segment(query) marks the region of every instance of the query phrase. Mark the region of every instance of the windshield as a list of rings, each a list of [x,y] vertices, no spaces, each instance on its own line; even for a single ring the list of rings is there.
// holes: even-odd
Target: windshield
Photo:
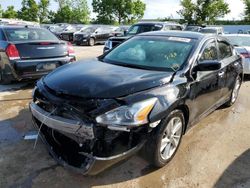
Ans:
[[[201,29],[200,32],[203,33],[211,33],[216,34],[217,32],[217,30],[215,29]]]
[[[49,27],[49,30],[52,32],[60,32],[64,31],[64,29],[60,27]]]
[[[198,32],[200,29],[200,27],[196,26],[187,26],[185,29],[185,31],[191,31]]]
[[[153,31],[157,31],[162,29],[163,25],[158,24],[160,25],[155,24],[157,25],[135,25],[130,27],[127,33],[127,35],[135,35],[140,33]]]
[[[105,56],[104,61],[108,63],[115,64],[123,66],[139,68],[152,70],[156,70],[175,71],[181,67],[184,63],[189,55],[194,44],[193,40],[187,38],[171,37],[160,37],[138,36],[140,37],[135,37],[125,42],[113,50]]]
[[[7,28],[5,29],[4,29],[6,36],[9,42],[10,41],[27,41],[34,40],[38,41],[43,40],[58,40],[58,38],[53,34],[49,31],[45,29],[35,28]]]
[[[225,36],[230,42],[232,45],[237,46],[250,46],[250,36],[246,36],[248,35],[244,36]]]

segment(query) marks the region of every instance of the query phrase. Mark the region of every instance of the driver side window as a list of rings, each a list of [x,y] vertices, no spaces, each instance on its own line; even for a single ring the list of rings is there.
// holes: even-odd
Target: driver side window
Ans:
[[[215,42],[211,42],[207,44],[202,53],[199,61],[201,64],[204,61],[218,60],[218,56],[216,44]]]

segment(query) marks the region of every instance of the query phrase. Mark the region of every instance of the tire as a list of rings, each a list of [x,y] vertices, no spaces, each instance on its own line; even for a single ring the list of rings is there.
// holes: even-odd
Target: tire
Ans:
[[[233,87],[229,101],[224,104],[225,107],[231,107],[236,101],[238,97],[239,92],[241,85],[242,81],[240,76],[238,75],[234,84],[234,87]]]
[[[1,69],[0,71],[0,84],[5,85],[11,84],[12,80],[10,77],[11,76],[5,76],[3,75]]]
[[[89,47],[90,46],[94,46],[95,44],[95,39],[94,38],[90,38],[88,42]]]
[[[146,146],[146,155],[148,155],[151,164],[156,167],[162,167],[166,165],[174,156],[180,145],[183,133],[185,122],[184,116],[181,110],[173,110],[166,118],[162,120],[157,129],[149,140]],[[175,134],[173,134],[173,130],[177,130]],[[171,125],[175,126],[171,128]],[[170,124],[173,123],[175,124]]]

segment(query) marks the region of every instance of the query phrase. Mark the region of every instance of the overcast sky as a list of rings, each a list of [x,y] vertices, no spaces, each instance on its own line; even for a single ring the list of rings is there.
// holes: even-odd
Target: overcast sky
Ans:
[[[153,19],[155,18],[172,16],[174,18],[179,18],[178,14],[176,12],[181,9],[180,8],[180,0],[143,0],[146,4],[147,5],[144,17],[146,19]],[[231,13],[227,15],[226,15],[224,19],[240,19],[244,9],[244,6],[241,0],[226,0],[229,4],[230,5]],[[0,0],[0,3],[5,10],[7,8],[6,7],[10,5],[14,5],[16,9],[20,9],[22,0]],[[51,1],[50,9],[55,10],[58,8],[58,5],[52,0]],[[89,6],[90,8],[92,0],[88,0]],[[92,13],[92,17],[94,16]],[[38,1],[40,0],[35,0]]]

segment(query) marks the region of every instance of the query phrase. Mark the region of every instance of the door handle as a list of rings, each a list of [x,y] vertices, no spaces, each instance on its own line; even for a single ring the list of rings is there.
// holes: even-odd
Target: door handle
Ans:
[[[225,73],[226,72],[222,71],[218,73],[218,76],[223,77]]]

